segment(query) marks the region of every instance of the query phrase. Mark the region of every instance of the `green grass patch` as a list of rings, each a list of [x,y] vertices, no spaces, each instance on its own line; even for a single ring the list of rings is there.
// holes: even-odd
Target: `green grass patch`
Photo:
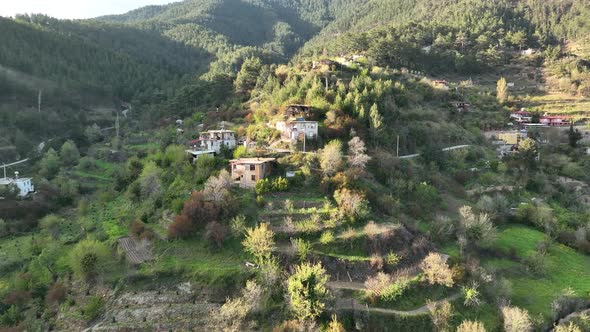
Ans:
[[[452,258],[457,259],[459,259],[461,255],[460,254],[460,249],[458,244],[454,243],[450,243],[440,249],[440,253],[441,252],[448,255]]]
[[[455,289],[450,289],[444,286],[423,284],[422,282],[417,284],[413,285],[408,289],[398,298],[393,301],[380,301],[375,305],[376,307],[407,311],[414,310],[426,305],[428,300],[436,301],[441,300],[452,295],[459,291]]]
[[[507,275],[513,286],[513,292],[512,301],[514,305],[524,307],[533,315],[541,314],[546,318],[551,317],[551,303],[566,289],[571,289],[579,296],[588,297],[590,293],[590,257],[562,244],[553,244],[549,249],[546,259],[546,272],[544,277],[538,277],[525,273],[516,273]],[[500,232],[496,245],[500,251],[513,252],[520,258],[525,258],[536,251],[537,244],[546,237],[543,233],[532,228],[518,225],[508,227]],[[492,259],[483,264],[494,266],[494,265],[522,272],[527,269],[520,262]]]
[[[0,274],[4,272],[11,271],[19,265],[26,262],[32,258],[33,248],[33,237],[30,235],[21,236],[12,238],[7,238],[0,240]]]
[[[240,241],[236,240],[227,241],[223,249],[211,249],[199,236],[193,239],[179,240],[168,242],[158,242],[154,253],[156,258],[154,262],[150,264],[145,264],[140,271],[145,274],[170,273],[178,273],[194,281],[210,285],[231,284],[245,279],[254,272],[244,267],[244,262],[249,259],[243,252],[241,246]]]
[[[464,306],[462,297],[452,302],[454,314],[451,320],[451,331],[455,331],[458,326],[465,320],[476,320],[483,323],[487,331],[502,331],[502,324],[503,326],[501,315],[497,308],[493,305],[485,302],[477,306]]]

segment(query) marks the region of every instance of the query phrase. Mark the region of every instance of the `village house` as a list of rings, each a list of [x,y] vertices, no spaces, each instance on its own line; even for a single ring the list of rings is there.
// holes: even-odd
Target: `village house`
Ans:
[[[569,126],[571,117],[570,116],[556,115],[552,116],[549,116],[545,115],[547,116],[542,116],[539,121],[540,123],[541,124],[549,126]]]
[[[470,108],[471,105],[469,103],[465,102],[458,101],[455,101],[450,103],[450,105],[454,107],[459,113],[468,112]]]
[[[531,123],[532,121],[532,114],[523,110],[519,110],[521,111],[517,111],[510,114],[510,119],[512,119],[519,124],[527,123]]]
[[[230,160],[232,178],[235,184],[242,188],[254,188],[258,181],[267,177],[271,174],[273,161],[274,163],[276,158],[242,158],[238,159]]]
[[[26,197],[30,193],[35,192],[34,186],[32,183],[32,178],[20,178],[18,172],[15,172],[14,178],[9,178],[5,177],[0,179],[0,189],[3,189],[7,187],[12,187],[19,192],[16,194],[20,197]]]
[[[214,151],[215,153],[219,153],[224,145],[228,149],[234,149],[237,143],[236,136],[235,132],[228,130],[221,129],[223,130],[212,130],[201,133],[199,137],[197,148],[208,151]]]
[[[503,157],[513,153],[517,150],[517,146],[521,140],[527,138],[527,133],[524,129],[520,131],[514,130],[512,131],[488,131],[484,133],[485,137],[489,140],[491,140],[494,145],[496,145],[496,149],[499,157]]]
[[[317,138],[318,134],[318,121],[307,121],[302,118],[299,118],[294,120],[288,121],[280,121],[276,123],[276,129],[280,131],[284,139],[297,140],[303,135],[307,139],[313,139]]]

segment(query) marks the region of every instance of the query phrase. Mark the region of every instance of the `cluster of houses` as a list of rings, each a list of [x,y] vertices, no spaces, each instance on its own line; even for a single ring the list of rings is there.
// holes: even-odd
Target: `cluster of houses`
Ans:
[[[268,125],[280,131],[282,139],[291,142],[304,141],[308,139],[316,139],[318,136],[318,121],[307,120],[311,113],[311,106],[307,105],[298,105],[297,104],[287,106],[282,120]],[[223,149],[232,150],[241,144],[247,145],[246,140],[238,141],[237,134],[233,131],[224,129],[201,132],[198,139],[192,140],[187,142],[188,148],[186,152],[194,161],[203,155],[214,156],[220,153]],[[271,174],[273,165],[276,160],[275,158],[240,158],[230,160],[231,176],[235,184],[242,188],[254,188],[258,181],[267,177]]]
[[[514,122],[520,126],[525,127],[560,127],[569,126],[573,117],[564,115],[544,115],[539,117],[539,122],[534,124],[533,119],[533,113],[527,111],[523,109],[510,113],[510,119]]]

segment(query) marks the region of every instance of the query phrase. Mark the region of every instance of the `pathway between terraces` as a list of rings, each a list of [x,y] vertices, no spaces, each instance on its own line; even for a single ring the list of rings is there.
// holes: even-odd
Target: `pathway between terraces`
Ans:
[[[367,305],[359,303],[358,301],[352,298],[345,298],[341,299],[337,299],[335,305],[335,310],[362,310],[379,313],[403,316],[416,316],[429,313],[427,305],[424,305],[418,308],[411,310],[406,311],[400,310],[381,308],[367,307]],[[452,301],[458,299],[461,295],[460,293],[456,293],[456,294],[440,300],[436,301],[435,303],[439,304],[445,301]]]

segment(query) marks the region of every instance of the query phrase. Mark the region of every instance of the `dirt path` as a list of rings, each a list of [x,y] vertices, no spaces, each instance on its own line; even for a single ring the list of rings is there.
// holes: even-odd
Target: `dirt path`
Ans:
[[[365,290],[366,288],[363,282],[356,282],[336,281],[331,281],[327,283],[327,287],[333,289],[337,289],[358,290]]]
[[[357,300],[350,298],[346,299],[340,299],[336,300],[335,307],[336,310],[363,310],[378,313],[394,315],[405,316],[416,316],[426,314],[428,314],[429,311],[426,305],[420,307],[412,310],[407,311],[391,309],[381,308],[367,307],[367,305],[359,303]],[[435,302],[438,304],[445,301],[452,301],[457,299],[461,296],[460,292],[453,295]]]

